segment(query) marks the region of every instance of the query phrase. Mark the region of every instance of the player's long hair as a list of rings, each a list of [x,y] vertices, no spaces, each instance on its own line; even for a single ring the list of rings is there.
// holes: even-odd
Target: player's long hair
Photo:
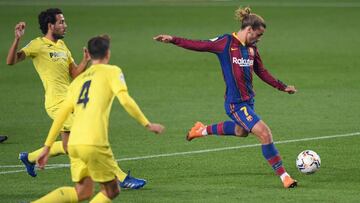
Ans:
[[[56,22],[56,15],[58,14],[62,14],[62,12],[60,9],[56,8],[50,8],[46,10],[41,12],[38,16],[38,20],[40,27],[40,29],[44,35],[47,34],[48,30],[48,23],[55,24]]]
[[[251,26],[252,29],[257,29],[261,27],[266,28],[266,24],[263,18],[260,16],[254,13],[252,13],[250,7],[239,7],[235,12],[235,17],[241,24],[241,29],[243,29],[247,27],[247,26]]]

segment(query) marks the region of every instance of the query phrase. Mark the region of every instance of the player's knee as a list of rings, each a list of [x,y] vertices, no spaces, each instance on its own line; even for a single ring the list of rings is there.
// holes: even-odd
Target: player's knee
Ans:
[[[252,132],[258,137],[258,138],[261,142],[263,144],[267,144],[272,142],[272,137],[271,130],[265,125],[258,125],[260,126],[256,126],[255,130],[254,127]]]
[[[114,199],[115,198],[119,195],[120,191],[121,190],[117,187],[112,190],[108,191],[107,190],[107,194],[110,199]]]
[[[117,179],[114,180],[103,185],[102,186],[102,191],[108,198],[113,199],[118,196],[120,192],[120,188],[119,188]]]
[[[247,137],[248,136],[248,132],[246,131],[241,127],[237,125],[236,124],[235,131],[235,135],[238,137]]]
[[[87,200],[91,198],[93,194],[93,189],[85,189],[81,190],[77,190],[78,200],[80,201]]]
[[[272,140],[272,135],[270,129],[268,129],[264,128],[264,129],[260,131],[259,136],[259,137],[262,141],[262,143],[270,143]]]
[[[93,182],[91,178],[89,177],[87,177],[83,179],[78,183],[77,183],[75,187],[77,194],[79,202],[80,201],[86,200],[91,198],[92,197],[94,188],[93,187]]]

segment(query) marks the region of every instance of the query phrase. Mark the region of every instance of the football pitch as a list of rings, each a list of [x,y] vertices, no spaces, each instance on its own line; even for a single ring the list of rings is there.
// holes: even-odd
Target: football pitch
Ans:
[[[146,179],[148,184],[140,190],[122,190],[115,202],[326,202],[360,202],[360,51],[358,47],[360,43],[360,2],[353,0],[342,1],[330,0],[313,1],[307,0],[248,1],[174,0],[101,1],[64,0],[55,4],[50,1],[10,1],[0,0],[1,51],[0,58],[0,134],[8,135],[9,139],[0,145],[0,203],[30,202],[61,186],[72,186],[68,157],[61,156],[50,159],[47,170],[39,171],[36,178],[29,177],[17,158],[19,152],[35,150],[44,144],[51,122],[45,111],[43,87],[31,61],[27,60],[12,67],[5,65],[7,52],[14,38],[14,25],[20,21],[25,21],[28,26],[20,44],[21,48],[41,33],[36,19],[39,12],[49,7],[58,7],[62,9],[68,25],[67,33],[64,40],[71,51],[76,62],[81,62],[82,48],[90,37],[106,33],[111,36],[111,63],[122,67],[130,93],[150,121],[165,124],[166,132],[162,135],[152,135],[126,114],[116,99],[111,112],[109,135],[112,149],[123,171],[131,170],[133,176]],[[270,128],[286,169],[300,183],[296,189],[283,189],[281,182],[263,158],[258,140],[252,135],[246,138],[209,136],[189,142],[185,140],[186,133],[197,120],[209,124],[228,120],[223,107],[224,84],[219,63],[214,54],[193,52],[171,45],[156,42],[151,38],[159,34],[168,34],[194,39],[209,39],[227,33],[238,31],[239,25],[234,19],[234,11],[240,5],[250,5],[253,11],[264,17],[268,27],[258,47],[266,68],[277,78],[299,89],[295,95],[289,95],[272,88],[254,75],[254,86],[256,93],[256,111]],[[321,156],[321,169],[313,175],[304,175],[296,170],[295,161],[297,154],[306,149],[314,150]]]

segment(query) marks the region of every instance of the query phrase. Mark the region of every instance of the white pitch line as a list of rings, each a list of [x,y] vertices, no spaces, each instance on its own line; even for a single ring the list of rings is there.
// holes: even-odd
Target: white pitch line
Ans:
[[[217,148],[201,150],[183,152],[179,152],[163,154],[151,155],[145,156],[133,157],[117,159],[116,161],[129,161],[140,160],[156,158],[165,157],[178,156],[182,155],[197,154],[212,152],[223,151],[238,149],[255,147],[260,146],[262,145],[260,144],[250,144],[248,145],[244,145],[229,147]],[[318,140],[336,138],[355,136],[360,135],[360,132],[355,132],[353,133],[342,134],[325,136],[298,139],[279,141],[273,143],[277,144],[281,144],[297,142],[305,141]],[[69,164],[48,164],[46,169],[53,169],[69,167],[71,165]],[[12,171],[1,171],[0,174],[7,174],[14,173],[23,172],[26,170],[14,170]],[[25,167],[22,165],[3,165],[5,166],[0,166],[0,168],[10,168]]]
[[[152,155],[129,158],[125,158],[119,159],[116,161],[121,161],[138,160],[154,158],[163,157],[175,156],[182,155],[195,154],[211,152],[221,151],[239,149],[244,148],[248,148],[252,147],[261,146],[261,144],[248,144],[250,145],[245,145],[229,147],[218,148],[202,150],[183,152],[172,153],[166,154]],[[315,140],[326,139],[334,138],[345,137],[360,135],[360,132],[353,132],[355,133],[351,133],[338,135],[322,136],[320,137],[306,138],[290,140],[279,141],[273,142],[276,144],[280,144],[296,142],[305,141]]]

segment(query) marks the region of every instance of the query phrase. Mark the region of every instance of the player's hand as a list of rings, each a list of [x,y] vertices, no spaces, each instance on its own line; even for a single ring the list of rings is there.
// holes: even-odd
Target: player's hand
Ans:
[[[50,147],[46,146],[45,146],[43,150],[39,156],[38,157],[36,161],[38,168],[43,169],[44,169],[46,164],[47,164],[50,150]]]
[[[296,88],[293,86],[287,86],[284,91],[290,94],[293,94],[297,92]]]
[[[164,131],[165,127],[163,125],[154,123],[151,123],[146,126],[146,127],[148,130],[157,134],[160,134]]]
[[[169,35],[159,35],[152,38],[155,40],[161,42],[168,43],[172,41],[173,39],[173,37]]]
[[[91,58],[88,50],[86,47],[83,47],[83,60],[87,62],[90,61]]]
[[[20,39],[24,34],[25,33],[25,29],[26,25],[25,22],[19,22],[15,27],[15,37],[16,39]]]

